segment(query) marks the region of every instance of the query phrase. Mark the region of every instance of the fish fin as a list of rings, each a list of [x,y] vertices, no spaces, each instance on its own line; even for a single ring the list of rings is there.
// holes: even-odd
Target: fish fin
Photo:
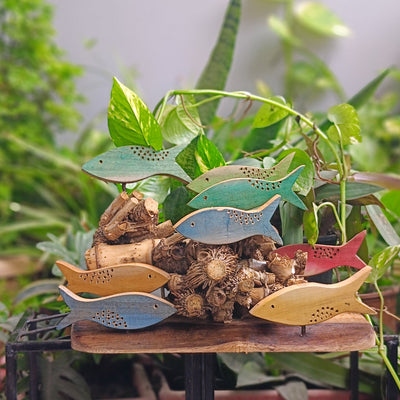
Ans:
[[[270,223],[272,216],[276,210],[280,203],[281,197],[280,195],[274,195],[270,200],[265,203],[260,207],[251,211],[258,211],[263,212],[262,219],[264,230],[266,236],[270,236],[274,241],[281,245],[283,244],[282,238],[280,237],[278,232],[276,228]]]
[[[345,252],[346,257],[343,265],[346,265],[358,269],[360,269],[366,266],[365,262],[356,255],[366,235],[366,231],[364,230],[356,235],[350,240],[345,244],[344,244],[342,248]]]
[[[186,146],[187,145],[178,145],[168,149],[168,151],[173,158],[174,159],[174,163],[177,168],[178,169],[174,172],[174,176],[175,176],[186,184],[190,183],[193,180],[187,174],[181,166],[177,163],[176,158]]]
[[[369,266],[367,265],[358,271],[353,275],[347,279],[343,281],[336,283],[330,286],[341,286],[345,293],[356,293],[367,278],[372,270],[373,269]]]
[[[57,330],[61,330],[71,325],[75,322],[76,322],[76,318],[72,310],[71,312],[64,317],[58,324],[56,327]]]
[[[304,165],[298,167],[291,172],[284,178],[281,179],[282,183],[281,189],[282,191],[282,198],[284,199],[301,209],[306,210],[307,208],[297,195],[297,194],[293,192],[292,187],[301,173],[304,168]]]

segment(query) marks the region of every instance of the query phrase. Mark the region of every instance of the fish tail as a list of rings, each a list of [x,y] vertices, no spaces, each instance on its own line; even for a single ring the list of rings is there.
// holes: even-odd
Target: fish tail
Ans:
[[[368,306],[364,303],[358,298],[354,298],[350,300],[351,302],[351,312],[355,312],[357,313],[373,315],[376,314],[376,311],[372,308]]]
[[[299,166],[288,175],[282,179],[282,185],[281,190],[283,199],[291,203],[301,209],[306,210],[307,208],[297,195],[293,192],[292,187],[301,173],[305,166]]]
[[[74,291],[75,290],[71,288],[75,285],[73,285],[73,277],[76,277],[76,275],[82,273],[83,270],[69,263],[62,260],[58,260],[57,262],[56,260],[56,264],[60,270],[63,274],[68,283],[68,286],[70,290]]]
[[[64,286],[60,284],[59,290],[63,299],[67,305],[71,310],[69,314],[60,321],[56,328],[56,329],[60,330],[70,325],[77,320],[77,314],[78,316],[77,307],[78,303],[81,303],[78,296],[76,295]]]
[[[366,235],[366,231],[364,230],[356,235],[343,246],[343,249],[347,249],[345,253],[349,258],[344,261],[343,265],[348,265],[357,269],[360,269],[366,266],[365,262],[356,255]]]
[[[256,210],[262,211],[262,215],[261,220],[262,218],[263,234],[270,237],[276,242],[281,245],[283,244],[282,238],[280,237],[278,232],[276,228],[270,223],[270,221],[279,204],[281,199],[281,195],[275,195],[268,201],[263,205]]]

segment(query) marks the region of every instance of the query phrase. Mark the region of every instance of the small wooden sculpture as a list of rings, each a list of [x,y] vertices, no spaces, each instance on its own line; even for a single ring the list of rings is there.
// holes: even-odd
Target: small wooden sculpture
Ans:
[[[130,263],[115,265],[109,267],[86,271],[79,268],[64,261],[59,260],[56,263],[68,282],[68,289],[75,293],[91,293],[101,296],[105,296],[125,292],[145,292],[149,293],[159,288],[167,283],[170,277],[168,273],[154,266],[142,263]]]
[[[276,165],[268,169],[239,165],[233,165],[217,167],[203,174],[188,184],[187,188],[196,193],[199,193],[213,185],[229,179],[240,178],[245,178],[260,179],[270,181],[275,181],[283,178],[288,174],[288,170],[295,153],[290,153]]]
[[[293,192],[292,187],[305,166],[300,166],[294,170],[284,178],[276,181],[268,181],[260,179],[246,178],[242,178],[230,179],[216,184],[204,190],[191,200],[188,204],[191,207],[198,209],[206,207],[234,207],[247,210],[258,207],[276,195],[280,195],[282,199],[287,201],[302,209],[306,209],[306,207],[297,195]]]
[[[340,246],[322,245],[315,245],[314,247],[308,244],[299,244],[284,246],[275,250],[274,253],[287,256],[293,258],[298,250],[308,254],[306,266],[304,273],[305,276],[310,276],[318,274],[340,266],[347,266],[359,269],[363,268],[366,264],[356,255],[366,235],[366,231],[362,231],[345,244]]]
[[[276,229],[271,225],[270,220],[273,214],[279,205],[280,199],[280,195],[276,195],[260,207],[247,212],[236,208],[220,207],[213,207],[201,209],[187,215],[175,224],[175,229],[184,236],[202,243],[213,244],[224,244],[236,242],[242,239],[255,235],[261,235],[268,236],[281,245],[282,241]]]
[[[135,182],[155,175],[168,175],[187,183],[191,181],[191,179],[175,160],[177,156],[183,149],[187,145],[181,145],[166,150],[156,151],[149,147],[135,146],[128,146],[118,147],[108,151],[92,159],[84,164],[82,168],[84,172],[97,178],[108,182],[125,183]]]
[[[176,308],[169,302],[151,294],[136,292],[131,292],[94,299],[88,299],[80,297],[76,295],[64,286],[60,286],[59,289],[62,296],[71,311],[67,316],[63,318],[57,326],[57,329],[62,329],[70,325],[75,322],[83,320],[90,320],[109,327],[120,329],[138,329],[147,327],[158,323],[172,315],[176,312]]]
[[[373,268],[366,266],[349,278],[339,283],[329,285],[314,283],[305,283],[301,285],[292,286],[284,288],[266,297],[255,305],[250,311],[253,316],[275,322],[291,325],[297,325],[302,326],[314,324],[327,320],[338,314],[346,312],[351,312],[369,314],[375,314],[375,311],[360,301],[356,296],[357,291],[368,276]]]

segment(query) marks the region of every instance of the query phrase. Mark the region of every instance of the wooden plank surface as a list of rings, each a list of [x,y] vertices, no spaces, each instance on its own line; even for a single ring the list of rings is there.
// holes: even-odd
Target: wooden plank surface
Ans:
[[[108,328],[90,321],[81,321],[73,324],[71,334],[71,344],[73,349],[83,352],[95,353],[189,353],[226,352],[328,352],[364,350],[375,346],[375,338],[373,329],[363,316],[359,314],[344,313],[319,324],[308,326],[304,336],[300,335],[301,327],[271,323],[250,317],[245,320],[236,320],[228,324],[215,323],[208,321],[194,321],[173,316],[159,324],[150,328],[134,331],[121,331]]]

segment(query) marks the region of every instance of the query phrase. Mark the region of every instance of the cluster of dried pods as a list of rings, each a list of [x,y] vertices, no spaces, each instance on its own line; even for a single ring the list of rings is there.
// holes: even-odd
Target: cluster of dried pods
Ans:
[[[158,224],[158,203],[151,199],[143,199],[135,192],[128,196],[124,191],[113,202],[100,219],[99,227],[95,234],[92,248],[86,252],[86,262],[89,270],[129,262],[144,262],[160,268],[170,273],[171,277],[168,283],[169,297],[176,307],[179,315],[199,319],[211,318],[215,321],[228,322],[236,315],[240,316],[264,297],[284,287],[305,282],[303,275],[308,254],[299,251],[293,259],[274,253],[275,245],[271,239],[263,236],[254,236],[229,245],[208,245],[193,241],[174,233],[173,227],[170,221]]]

